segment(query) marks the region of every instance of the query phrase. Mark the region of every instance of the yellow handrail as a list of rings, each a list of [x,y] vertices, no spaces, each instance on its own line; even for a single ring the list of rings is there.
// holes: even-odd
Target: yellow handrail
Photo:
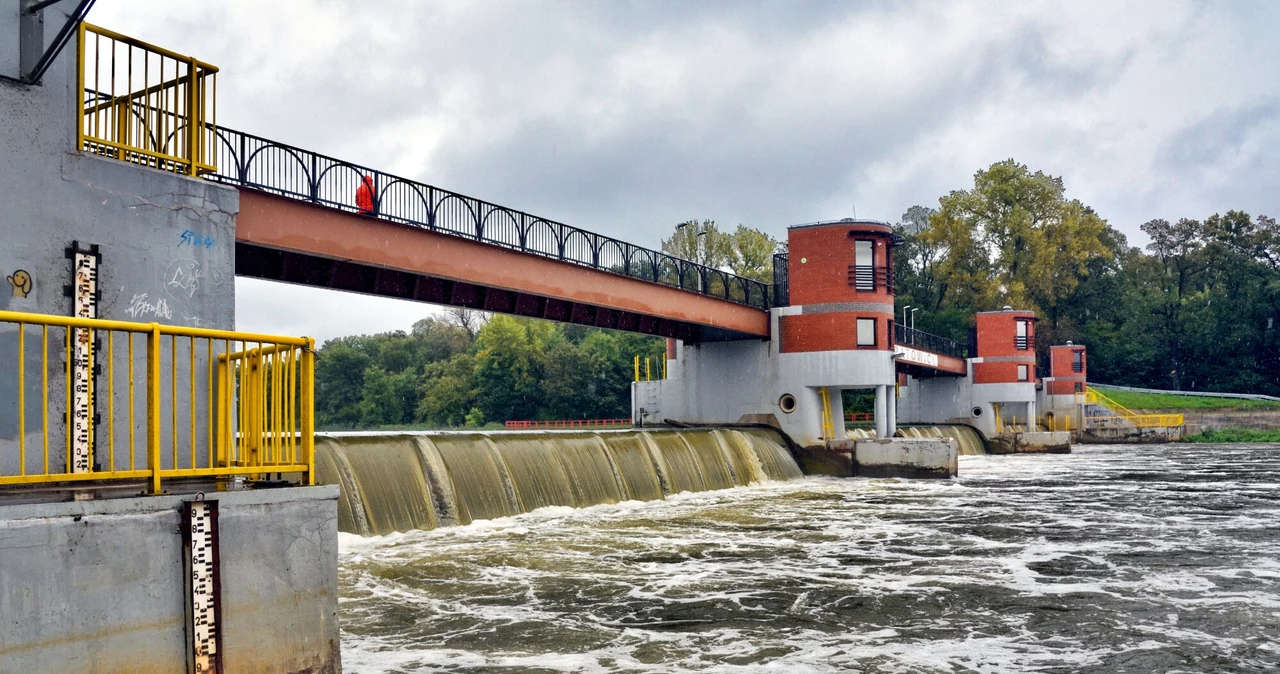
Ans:
[[[163,493],[162,480],[177,478],[218,478],[235,475],[296,474],[302,484],[314,483],[314,340],[306,338],[95,319],[0,311],[0,332],[17,331],[16,379],[18,387],[16,461],[0,461],[0,465],[16,465],[16,472],[0,473],[0,485],[36,485],[80,481],[145,480],[149,493]],[[35,429],[26,419],[35,412],[27,387],[35,391],[35,368],[39,367],[40,452],[28,446],[28,435]],[[142,447],[138,447],[135,412],[145,411]],[[65,405],[54,413],[65,420],[60,428],[50,423],[49,407]],[[61,329],[63,344],[50,348],[50,333]],[[73,419],[88,429],[81,437],[73,437]],[[51,456],[51,447],[64,447],[65,457]],[[0,377],[8,377],[5,371],[16,363],[0,363]],[[138,382],[137,369],[142,368],[146,382]],[[118,444],[126,444],[128,453],[115,451]],[[72,341],[84,346],[83,352],[72,349]],[[125,424],[116,410],[127,409]],[[85,386],[73,399],[72,389]],[[61,433],[64,443],[51,443]],[[37,330],[39,339],[26,339]],[[0,453],[10,451],[0,443]]]
[[[1099,405],[1111,411],[1113,415],[1086,416],[1086,424],[1090,427],[1111,427],[1122,426],[1126,423],[1131,424],[1137,428],[1176,428],[1184,425],[1185,419],[1183,413],[1169,414],[1138,414],[1093,388],[1088,388],[1086,392],[1086,403]]]
[[[217,68],[205,62],[87,23],[82,23],[78,33],[79,59],[78,88],[85,99],[78,116],[77,147],[82,150],[134,163],[193,176],[216,170],[215,163]]]

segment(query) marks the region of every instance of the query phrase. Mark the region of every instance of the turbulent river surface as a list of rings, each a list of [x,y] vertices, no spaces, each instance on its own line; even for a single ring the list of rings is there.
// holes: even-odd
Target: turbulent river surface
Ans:
[[[370,538],[341,535],[340,579],[345,672],[1275,672],[1280,663],[1280,448],[1257,445],[1167,445],[1163,446],[1077,446],[1071,455],[960,457],[960,478],[948,482],[815,478],[581,509],[554,508],[458,527]]]

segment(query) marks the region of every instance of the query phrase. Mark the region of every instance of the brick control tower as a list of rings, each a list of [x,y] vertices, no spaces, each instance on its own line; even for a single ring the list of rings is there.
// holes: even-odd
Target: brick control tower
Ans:
[[[788,231],[788,269],[790,304],[779,312],[780,353],[787,354],[823,354],[840,363],[850,372],[841,388],[872,387],[876,393],[876,435],[880,438],[892,437],[896,428],[896,404],[889,398],[894,384],[893,363],[894,278],[892,256],[895,239],[891,227],[880,222],[844,220],[791,227]],[[839,407],[838,394],[833,406]]]
[[[1050,429],[1076,432],[1083,428],[1084,422],[1083,413],[1085,401],[1087,374],[1086,348],[1082,345],[1076,345],[1069,341],[1064,345],[1055,345],[1050,348],[1050,375],[1044,379],[1040,399],[1040,404],[1045,416],[1045,422]]]
[[[1036,364],[1035,327],[1036,318],[1033,312],[1016,310],[1006,305],[1002,311],[984,312],[976,314],[976,356],[972,362],[975,397],[982,400],[983,412],[973,411],[975,417],[981,418],[985,412],[991,415],[985,423],[977,423],[981,427],[987,427],[996,434],[1003,433],[1006,426],[1026,432],[1038,430],[1035,397]]]

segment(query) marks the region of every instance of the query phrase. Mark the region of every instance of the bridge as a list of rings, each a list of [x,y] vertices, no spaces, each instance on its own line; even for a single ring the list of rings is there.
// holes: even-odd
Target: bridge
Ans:
[[[236,274],[243,276],[637,332],[697,342],[769,338],[768,309],[780,302],[771,285],[445,189],[228,128],[210,128],[216,139],[216,169],[205,177],[241,189],[241,208],[236,227]],[[899,325],[894,331],[902,371],[964,374],[963,351],[952,341]],[[365,175],[371,177],[375,190],[371,212],[361,212],[354,197]]]

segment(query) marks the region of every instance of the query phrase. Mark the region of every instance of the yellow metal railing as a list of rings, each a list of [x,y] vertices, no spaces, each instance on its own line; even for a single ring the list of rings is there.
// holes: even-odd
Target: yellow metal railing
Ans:
[[[134,163],[193,176],[214,171],[216,120],[216,66],[86,23],[81,23],[78,40],[80,63],[78,86],[85,97],[78,120],[78,147],[86,151]]]
[[[658,379],[665,380],[667,377],[667,366],[665,358],[658,359],[636,355],[634,358],[634,381],[638,382],[643,381],[653,381],[656,373]],[[643,372],[641,367],[643,361]],[[653,363],[657,360],[657,364]]]
[[[16,380],[15,406],[0,410],[0,418],[16,415],[17,434],[13,441],[0,439],[0,485],[36,485],[89,480],[146,480],[149,493],[162,493],[162,480],[176,478],[212,478],[236,475],[297,474],[304,485],[314,483],[314,343],[311,339],[160,325],[0,311],[0,339],[16,343],[16,362],[0,362],[0,378]]]
[[[1103,406],[1111,411],[1113,415],[1091,416],[1085,416],[1086,427],[1092,428],[1133,426],[1137,428],[1175,428],[1184,425],[1184,415],[1180,413],[1174,414],[1137,414],[1095,389],[1089,388],[1085,394],[1086,403]]]

